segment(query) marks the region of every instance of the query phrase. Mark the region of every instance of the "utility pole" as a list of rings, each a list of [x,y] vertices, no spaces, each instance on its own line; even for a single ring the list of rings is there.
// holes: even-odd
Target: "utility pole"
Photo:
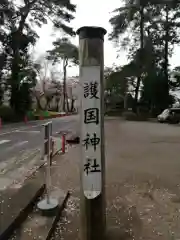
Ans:
[[[81,212],[81,240],[104,240],[106,227],[105,196],[105,163],[104,140],[104,46],[104,36],[106,33],[105,29],[98,27],[82,27],[77,32],[79,35],[79,49],[80,71],[81,99],[81,147],[82,155],[80,172],[81,170],[81,204],[80,208]]]

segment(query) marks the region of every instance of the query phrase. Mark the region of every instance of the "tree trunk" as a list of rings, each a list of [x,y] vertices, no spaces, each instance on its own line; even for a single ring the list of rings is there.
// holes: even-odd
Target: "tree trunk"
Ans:
[[[14,51],[11,70],[11,95],[10,104],[13,109],[17,112],[18,112],[19,98],[18,100],[19,93],[18,95],[19,89],[19,51],[17,50],[15,51]]]
[[[140,54],[141,52],[140,56],[142,56],[142,52],[144,45],[144,31],[143,33],[144,29],[144,6],[140,6],[140,19],[141,17],[140,22]],[[137,111],[138,97],[139,91],[141,80],[141,72],[140,70],[140,74],[137,79],[137,82],[135,90],[135,103],[134,106],[135,104],[134,108],[135,106],[135,111]],[[140,68],[142,68],[142,61],[140,58]]]
[[[75,111],[74,110],[74,99],[72,99],[71,104],[71,112]]]
[[[38,111],[40,110],[44,110],[41,105],[40,102],[40,100],[38,96],[34,96],[36,97],[37,105],[37,107],[36,107]]]
[[[23,33],[24,25],[25,27],[25,22],[29,12],[28,9],[24,15],[21,15],[21,19],[19,25],[19,26],[16,32],[12,32],[12,44],[13,56],[11,68],[11,95],[10,104],[13,109],[17,112],[19,111],[19,98],[18,100],[19,93],[18,95],[19,90],[19,86],[20,82],[19,75],[20,69],[19,64],[20,55],[19,50],[20,52],[21,38]]]
[[[165,43],[164,60],[164,67],[165,83],[165,89],[166,95],[167,97],[165,102],[165,106],[164,106],[165,108],[168,107],[169,103],[169,82],[168,65],[168,47],[169,43],[168,45],[169,35],[169,10],[167,5],[166,7],[166,14],[165,31]]]
[[[58,107],[59,100],[56,100],[56,112],[59,112],[59,105]]]
[[[3,71],[4,67],[6,64],[7,55],[4,53],[3,52],[0,56],[0,105],[1,105],[3,100],[4,94],[4,89],[2,88],[2,84],[4,84],[2,77],[3,77]]]
[[[66,99],[67,107],[67,111],[70,112],[69,103],[67,93],[66,95]]]
[[[63,110],[65,113],[66,109],[66,85],[67,71],[68,59],[65,57],[63,61],[63,71],[64,75],[63,80]]]

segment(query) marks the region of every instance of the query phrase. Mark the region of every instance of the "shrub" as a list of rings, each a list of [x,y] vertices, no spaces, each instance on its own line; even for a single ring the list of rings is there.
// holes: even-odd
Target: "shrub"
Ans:
[[[32,111],[28,111],[26,115],[29,121],[30,120],[35,120],[34,112]]]
[[[122,112],[115,109],[116,110],[113,109],[108,111],[107,112],[106,110],[105,115],[110,116],[121,116]]]
[[[140,114],[138,115],[137,116],[136,122],[137,121],[147,121],[148,119],[148,115],[146,114]]]
[[[17,122],[23,119],[22,118],[22,117],[16,114],[12,108],[8,106],[3,105],[1,106],[0,107],[0,116],[3,122]]]
[[[135,121],[137,119],[137,115],[133,112],[129,111],[125,112],[121,115],[126,119],[124,120],[129,120],[132,121],[130,120]]]
[[[123,116],[125,119],[125,120],[134,121],[147,121],[148,119],[148,114],[135,114],[134,112],[128,111],[129,112],[125,112],[124,111]]]

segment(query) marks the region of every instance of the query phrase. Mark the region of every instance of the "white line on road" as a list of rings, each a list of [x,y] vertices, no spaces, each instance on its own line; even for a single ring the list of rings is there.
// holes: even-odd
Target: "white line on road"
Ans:
[[[13,128],[12,130],[6,132],[0,133],[0,136],[6,135],[8,134],[15,133],[20,130],[21,131],[23,131],[29,129],[38,127],[42,127],[42,126],[44,123],[48,122],[48,120],[43,120],[38,121],[39,124],[30,126],[26,126],[17,128]],[[58,120],[58,122],[62,120],[66,120],[66,121],[66,123],[70,123],[72,120],[77,119],[73,117],[72,119],[72,115],[70,120],[69,118],[70,118],[70,116],[65,116],[60,118],[55,118],[49,119],[50,122],[52,120],[54,121],[52,122],[57,122]],[[68,120],[67,122],[68,118],[69,120],[69,122]],[[34,122],[36,122],[35,120]]]
[[[0,144],[4,144],[5,143],[10,142],[10,140],[0,140]]]
[[[39,133],[42,131],[30,131],[32,130],[28,131],[20,130],[16,130],[16,132],[21,133],[36,133],[34,134]]]
[[[0,133],[0,136],[7,135],[8,134],[15,133],[19,131],[23,131],[31,128],[41,127],[43,125],[34,125],[36,126],[24,127],[17,129],[18,128],[11,130],[13,131],[9,131],[2,133]]]
[[[28,143],[28,141],[21,141],[23,142],[19,142],[5,149],[9,151],[14,149],[15,148],[20,147]]]

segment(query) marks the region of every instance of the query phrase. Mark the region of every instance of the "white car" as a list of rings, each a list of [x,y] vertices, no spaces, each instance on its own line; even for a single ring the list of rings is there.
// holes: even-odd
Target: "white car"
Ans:
[[[180,121],[180,108],[168,108],[170,109],[165,109],[161,114],[157,116],[157,120],[162,123],[165,122],[176,124],[178,124]]]
[[[166,122],[170,114],[170,110],[169,109],[165,109],[161,114],[157,116],[157,120],[162,123],[162,122]]]

